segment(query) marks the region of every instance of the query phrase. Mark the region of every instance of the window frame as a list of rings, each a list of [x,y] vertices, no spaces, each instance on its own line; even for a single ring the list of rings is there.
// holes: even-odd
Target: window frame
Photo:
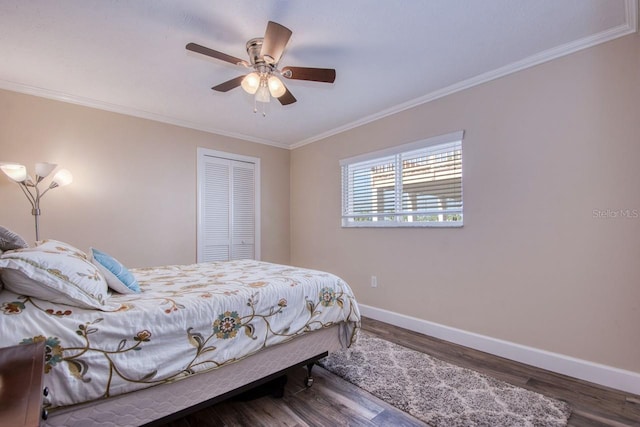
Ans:
[[[409,228],[413,227],[428,228],[456,228],[463,227],[464,222],[463,205],[463,147],[464,131],[458,131],[417,141],[340,160],[341,180],[341,224],[343,228]],[[418,150],[423,150],[432,147],[437,151],[437,147],[458,143],[460,147],[460,203],[459,214],[462,218],[458,221],[399,221],[397,216],[402,215],[403,200],[402,185],[403,175],[397,172],[403,169],[398,165],[403,162],[402,156]],[[392,157],[395,165],[394,170],[394,184],[393,211],[391,215],[394,219],[382,220],[354,221],[353,218],[377,216],[381,217],[385,216],[385,212],[358,214],[349,211],[349,201],[353,199],[353,182],[349,175],[348,167],[367,162],[374,163]],[[412,211],[404,211],[410,215]]]

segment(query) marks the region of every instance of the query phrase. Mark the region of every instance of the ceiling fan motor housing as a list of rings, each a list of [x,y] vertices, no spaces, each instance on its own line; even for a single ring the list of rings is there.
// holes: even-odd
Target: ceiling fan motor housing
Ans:
[[[246,43],[246,49],[252,65],[256,68],[257,67],[263,65],[268,65],[261,54],[262,44],[263,46],[264,39],[260,37],[261,38],[254,38],[250,40]]]

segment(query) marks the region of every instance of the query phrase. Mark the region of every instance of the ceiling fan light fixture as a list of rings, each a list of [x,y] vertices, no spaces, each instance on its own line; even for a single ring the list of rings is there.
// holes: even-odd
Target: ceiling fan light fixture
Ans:
[[[270,102],[270,93],[268,88],[266,84],[261,84],[255,94],[255,100],[258,102],[266,103]]]
[[[271,75],[268,79],[268,85],[269,91],[274,98],[279,98],[286,93],[286,89],[284,85],[277,76]]]
[[[260,76],[256,71],[251,73],[247,74],[241,83],[241,87],[249,94],[255,94],[260,86],[261,80]]]

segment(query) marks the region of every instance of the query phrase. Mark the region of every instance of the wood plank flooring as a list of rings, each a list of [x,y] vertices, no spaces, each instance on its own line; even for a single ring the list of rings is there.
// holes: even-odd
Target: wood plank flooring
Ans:
[[[266,396],[250,401],[231,401],[223,402],[167,424],[166,427],[253,426],[257,427],[284,426],[426,426],[422,422],[395,408],[316,365],[313,370],[315,382],[311,388],[306,388],[303,384],[307,369],[300,368],[290,372],[283,398]],[[623,426],[640,426],[640,396],[631,395],[522,364],[433,338],[364,317],[362,329],[393,342],[431,355],[440,359],[487,374],[503,381],[569,402],[573,412],[569,422],[570,427]]]

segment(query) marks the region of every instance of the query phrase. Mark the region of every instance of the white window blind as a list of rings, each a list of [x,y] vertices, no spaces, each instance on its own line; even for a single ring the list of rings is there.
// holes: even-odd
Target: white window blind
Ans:
[[[456,132],[348,159],[341,160],[342,178],[342,223],[343,227],[428,226],[462,226],[463,220],[462,176],[462,144],[463,132]]]

